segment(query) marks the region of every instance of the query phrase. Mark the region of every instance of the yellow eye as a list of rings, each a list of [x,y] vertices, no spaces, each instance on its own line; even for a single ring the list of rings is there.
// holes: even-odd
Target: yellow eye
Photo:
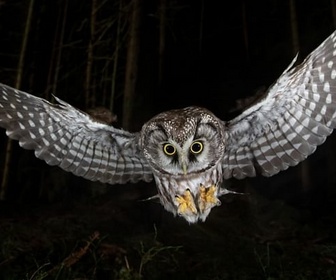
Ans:
[[[175,154],[176,152],[176,148],[172,145],[168,143],[166,144],[164,144],[163,149],[164,153],[169,156],[171,156]]]
[[[192,143],[190,147],[190,151],[194,154],[198,154],[202,152],[203,148],[203,143],[200,141],[196,141]]]

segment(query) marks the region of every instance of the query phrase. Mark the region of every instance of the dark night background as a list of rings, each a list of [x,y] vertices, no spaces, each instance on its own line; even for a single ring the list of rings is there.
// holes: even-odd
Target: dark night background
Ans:
[[[229,195],[222,198],[222,205],[214,209],[205,223],[190,226],[183,220],[165,212],[158,202],[144,200],[156,193],[155,185],[143,183],[118,186],[108,186],[78,178],[55,167],[51,167],[34,157],[33,151],[24,151],[14,141],[11,153],[6,190],[2,185],[0,207],[0,279],[336,279],[336,158],[335,135],[331,135],[306,162],[270,178],[258,178],[226,181],[227,188],[245,194]],[[174,0],[149,1],[133,0],[103,1],[58,0],[54,1],[32,0],[0,0],[0,82],[51,100],[51,93],[85,111],[103,106],[118,116],[112,125],[135,131],[140,130],[143,123],[161,111],[193,105],[204,106],[226,121],[239,114],[250,98],[263,92],[276,80],[299,51],[299,62],[334,31],[336,23],[336,0],[313,1],[301,0],[236,1]],[[5,170],[7,138],[2,128],[0,138],[0,169]],[[133,18],[135,5],[139,7],[137,20]],[[22,48],[25,37],[28,43]],[[31,7],[31,19],[27,19]]]

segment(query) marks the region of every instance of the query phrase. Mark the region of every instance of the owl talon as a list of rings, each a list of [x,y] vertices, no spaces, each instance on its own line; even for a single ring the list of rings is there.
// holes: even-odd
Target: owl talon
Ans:
[[[207,188],[202,185],[200,186],[199,201],[199,207],[201,212],[203,212],[206,210],[215,206],[219,206],[221,203],[219,199],[217,197],[216,190],[217,192],[217,187],[214,185],[211,186]]]
[[[189,189],[188,189],[183,193],[185,194],[176,196],[176,200],[178,204],[178,209],[177,211],[179,215],[187,214],[188,212],[196,214],[197,212],[196,206],[195,205],[194,200],[191,193]]]

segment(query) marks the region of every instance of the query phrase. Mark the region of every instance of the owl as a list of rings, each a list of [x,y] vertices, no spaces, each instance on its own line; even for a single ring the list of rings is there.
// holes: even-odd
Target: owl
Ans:
[[[161,113],[144,124],[140,132],[133,133],[119,129],[95,119],[65,102],[55,97],[57,104],[52,104],[45,100],[2,84],[0,86],[0,126],[6,129],[7,134],[10,138],[18,140],[21,147],[35,150],[35,155],[50,165],[56,165],[67,171],[90,180],[111,184],[135,183],[141,180],[148,182],[154,179],[157,187],[157,196],[166,210],[183,218],[190,223],[205,221],[213,207],[220,205],[219,197],[228,193],[222,183],[229,178],[240,179],[260,175],[271,176],[306,159],[332,132],[336,125],[336,30],[298,66],[294,66],[295,59],[267,92],[263,99],[230,121],[223,121],[206,109],[198,107],[189,107]]]

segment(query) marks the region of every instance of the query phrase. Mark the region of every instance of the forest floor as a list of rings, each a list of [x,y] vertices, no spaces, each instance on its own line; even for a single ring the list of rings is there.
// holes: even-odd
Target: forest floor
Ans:
[[[336,211],[331,210],[321,217],[316,216],[311,209],[298,209],[280,200],[270,200],[256,193],[248,195],[228,195],[222,199],[222,205],[214,209],[205,223],[190,225],[180,218],[175,218],[164,210],[160,204],[154,201],[141,201],[131,191],[133,187],[127,187],[125,194],[115,193],[111,187],[105,194],[68,201],[48,203],[43,202],[25,203],[14,203],[6,201],[0,203],[0,239],[2,244],[0,254],[0,279],[181,279],[336,279]]]

